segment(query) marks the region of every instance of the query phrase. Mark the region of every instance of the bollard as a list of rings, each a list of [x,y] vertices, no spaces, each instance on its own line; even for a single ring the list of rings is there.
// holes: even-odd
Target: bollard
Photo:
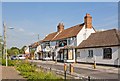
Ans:
[[[69,64],[69,71],[71,74],[71,64]]]
[[[66,74],[67,66],[64,62],[64,78],[66,81]]]
[[[64,71],[66,71],[67,70],[67,66],[64,62]]]
[[[50,70],[51,72],[51,67]]]
[[[71,75],[73,72],[73,65],[71,63]]]
[[[70,71],[70,74],[74,73],[73,72],[73,65],[72,64],[68,65],[70,66],[70,70],[69,68]]]
[[[90,76],[88,76],[88,81],[90,81]]]
[[[96,68],[96,62],[94,60],[94,65],[93,66],[95,70]]]

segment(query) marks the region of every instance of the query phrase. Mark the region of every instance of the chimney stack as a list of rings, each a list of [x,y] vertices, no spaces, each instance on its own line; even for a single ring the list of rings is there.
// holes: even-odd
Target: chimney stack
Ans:
[[[91,27],[92,29],[92,19],[91,15],[87,13],[85,17],[84,18],[85,27],[90,29]]]
[[[60,32],[64,30],[64,26],[63,23],[59,23],[57,27],[57,32]]]

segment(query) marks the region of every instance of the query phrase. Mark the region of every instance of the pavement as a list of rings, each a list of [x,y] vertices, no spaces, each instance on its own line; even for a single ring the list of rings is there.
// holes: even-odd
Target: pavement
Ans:
[[[18,71],[14,68],[15,67],[9,66],[5,67],[7,66],[0,66],[1,69],[2,67],[2,73],[0,70],[0,75],[2,75],[2,81],[7,81],[5,80],[14,81],[22,81],[20,80],[25,81],[26,81],[26,79],[22,77]]]
[[[103,72],[113,73],[117,73],[118,75],[118,71],[120,70],[120,68],[110,66],[96,65],[96,69],[93,68],[93,65],[89,64],[83,64],[77,63],[73,63],[73,67],[81,68],[85,69],[96,70]],[[64,63],[58,62],[57,63],[54,61],[49,61],[35,60],[31,60],[34,62],[41,62],[47,64],[51,64],[64,65]],[[67,64],[68,66],[70,65],[68,64]]]

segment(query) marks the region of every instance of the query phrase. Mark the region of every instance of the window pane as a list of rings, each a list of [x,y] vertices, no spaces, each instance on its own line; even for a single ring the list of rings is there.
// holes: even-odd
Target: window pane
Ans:
[[[103,51],[103,58],[106,59],[112,59],[112,49],[110,48],[104,48]]]
[[[93,50],[88,50],[88,57],[93,57]]]

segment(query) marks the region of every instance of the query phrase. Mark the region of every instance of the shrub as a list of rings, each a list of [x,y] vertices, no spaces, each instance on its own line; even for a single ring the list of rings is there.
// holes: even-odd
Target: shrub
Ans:
[[[20,70],[21,75],[26,78],[29,80],[27,81],[40,81],[38,80],[43,81],[48,81],[50,79],[59,79],[61,78],[54,76],[56,75],[51,72],[44,72],[41,68],[40,71],[36,71],[36,69],[37,69],[35,65],[30,64],[30,63],[23,60],[10,60],[9,63],[9,65],[16,66],[16,68],[19,72]],[[5,60],[3,60],[3,64],[5,64]]]
[[[23,64],[19,64],[17,68],[17,70],[24,72],[35,72],[35,67],[30,65],[29,63],[25,63]]]
[[[8,60],[8,66],[15,66],[16,64],[16,60]],[[6,64],[6,59],[2,59],[2,66],[5,66]]]

